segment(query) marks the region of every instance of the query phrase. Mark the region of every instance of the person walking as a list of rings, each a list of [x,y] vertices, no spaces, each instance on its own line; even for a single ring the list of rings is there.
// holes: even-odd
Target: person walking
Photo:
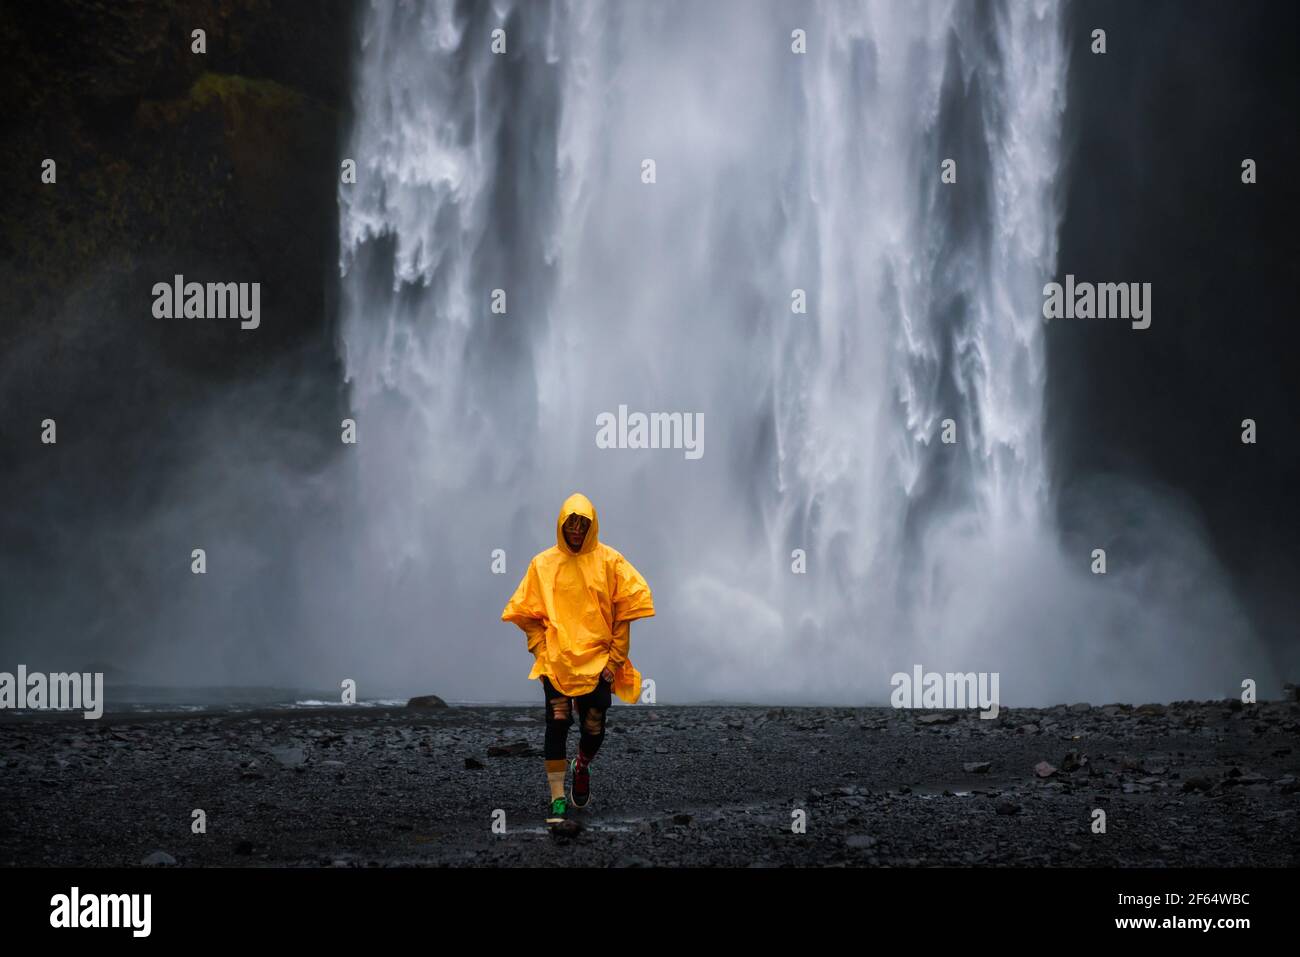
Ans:
[[[523,629],[534,662],[528,678],[541,681],[545,702],[544,760],[550,793],[547,825],[563,823],[570,808],[583,809],[591,802],[591,763],[605,738],[605,716],[614,695],[632,704],[641,694],[641,674],[630,662],[630,622],[655,615],[652,593],[645,579],[620,552],[598,540],[599,524],[595,507],[586,496],[576,492],[563,502],[556,524],[556,545],[534,556],[500,618]],[[567,759],[568,730],[572,726],[574,701],[582,725],[577,754],[571,764]],[[572,770],[572,784],[566,796],[565,777]]]

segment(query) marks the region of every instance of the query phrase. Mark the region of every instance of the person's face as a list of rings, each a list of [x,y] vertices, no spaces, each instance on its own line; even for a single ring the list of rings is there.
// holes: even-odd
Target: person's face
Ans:
[[[591,523],[590,519],[572,512],[566,519],[562,527],[566,542],[573,551],[578,551],[581,547]]]

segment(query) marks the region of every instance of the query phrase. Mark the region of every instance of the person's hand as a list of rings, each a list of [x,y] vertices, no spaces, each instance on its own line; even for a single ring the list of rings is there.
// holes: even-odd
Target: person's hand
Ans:
[[[614,674],[607,665],[602,672],[601,675],[604,680],[608,682],[612,682],[614,678]]]

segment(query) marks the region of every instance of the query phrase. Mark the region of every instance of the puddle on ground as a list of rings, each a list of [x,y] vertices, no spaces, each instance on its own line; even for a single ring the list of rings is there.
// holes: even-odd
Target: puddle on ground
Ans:
[[[589,816],[582,812],[576,814],[570,819],[580,821],[586,831],[601,833],[627,833],[635,831],[648,822],[657,822],[660,827],[672,828],[674,814],[687,813],[695,825],[726,818],[730,815],[751,815],[755,820],[764,821],[768,818],[780,818],[789,811],[768,801],[746,804],[719,805],[704,807],[692,806],[673,811],[662,809],[639,809],[625,810],[618,814]],[[544,824],[508,828],[508,833],[519,834],[549,834],[549,828]]]
[[[631,832],[634,828],[628,825],[600,824],[593,824],[583,821],[583,832],[607,833],[612,832]],[[530,826],[509,828],[506,834],[549,834],[549,829],[545,824],[544,825]]]

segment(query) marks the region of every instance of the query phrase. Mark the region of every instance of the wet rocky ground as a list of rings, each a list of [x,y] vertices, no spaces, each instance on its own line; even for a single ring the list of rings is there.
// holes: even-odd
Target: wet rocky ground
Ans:
[[[579,864],[601,866],[1295,866],[1300,862],[1299,703],[1186,702],[1163,705],[1005,709],[991,721],[974,713],[835,708],[614,706],[605,743],[593,767],[594,803],[560,834],[543,828],[547,792],[541,754],[543,723],[536,707],[352,708],[209,715],[107,715],[99,721],[56,715],[0,715],[0,866],[490,866]],[[193,833],[194,810],[203,810],[207,833]],[[1105,833],[1093,833],[1096,809],[1105,812]]]

